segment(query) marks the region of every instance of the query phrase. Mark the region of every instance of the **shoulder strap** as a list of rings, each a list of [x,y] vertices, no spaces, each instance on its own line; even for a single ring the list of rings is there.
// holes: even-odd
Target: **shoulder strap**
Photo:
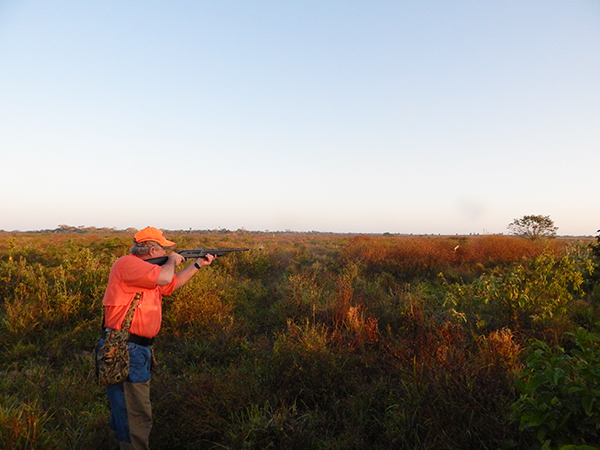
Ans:
[[[137,293],[132,301],[130,306],[125,317],[121,326],[122,331],[123,330],[129,330],[133,317],[135,310],[137,307],[139,303],[139,301],[142,295],[142,293]]]

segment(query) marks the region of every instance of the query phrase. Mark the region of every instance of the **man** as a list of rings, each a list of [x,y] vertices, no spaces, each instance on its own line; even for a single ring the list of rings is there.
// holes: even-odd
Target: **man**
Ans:
[[[161,266],[145,262],[149,259],[166,256],[166,248],[174,247],[175,243],[166,239],[161,231],[153,227],[146,227],[134,235],[134,243],[129,254],[118,259],[111,268],[108,284],[103,301],[105,310],[104,327],[99,346],[103,344],[106,334],[119,329],[132,302],[137,293],[142,294],[132,320],[128,345],[130,360],[130,369],[127,381],[106,387],[111,409],[110,427],[112,437],[118,439],[120,449],[140,450],[149,448],[149,436],[152,425],[152,416],[150,398],[150,373],[152,357],[151,346],[160,329],[162,317],[162,295],[169,295],[189,281],[200,268],[211,264],[216,256],[210,255],[198,259],[191,265],[176,273],[174,269],[186,259],[174,251],[170,253],[166,263]]]

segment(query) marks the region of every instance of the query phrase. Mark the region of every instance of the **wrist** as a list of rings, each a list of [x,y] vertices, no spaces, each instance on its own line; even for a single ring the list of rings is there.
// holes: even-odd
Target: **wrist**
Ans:
[[[200,270],[201,266],[199,265],[197,261],[195,261],[193,265],[194,265],[196,269]]]

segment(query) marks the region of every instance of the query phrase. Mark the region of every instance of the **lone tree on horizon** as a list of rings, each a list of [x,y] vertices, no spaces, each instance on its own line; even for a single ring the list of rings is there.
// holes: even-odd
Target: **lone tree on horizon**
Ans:
[[[549,216],[537,215],[526,215],[519,219],[515,219],[507,227],[513,235],[533,240],[544,237],[551,238],[556,237],[556,232],[559,228],[554,226],[554,223]]]

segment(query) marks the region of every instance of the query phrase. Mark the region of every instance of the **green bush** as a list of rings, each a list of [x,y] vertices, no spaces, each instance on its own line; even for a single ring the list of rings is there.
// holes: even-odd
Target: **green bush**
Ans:
[[[531,353],[527,359],[527,367],[522,374],[517,384],[521,394],[518,400],[512,405],[514,419],[519,421],[521,430],[530,430],[534,432],[539,442],[546,448],[553,446],[570,445],[597,444],[600,440],[600,336],[580,328],[575,333],[571,333],[575,347],[569,351],[559,347],[551,347],[547,344],[538,340],[534,342]]]
[[[471,324],[478,329],[499,329],[507,327],[517,332],[536,330],[543,330],[551,320],[565,314],[567,306],[574,298],[574,293],[580,292],[584,271],[589,268],[589,261],[575,251],[569,252],[562,256],[558,256],[553,252],[548,251],[531,260],[527,260],[513,266],[498,268],[487,274],[483,275],[470,284],[455,283],[447,286],[445,305],[451,314]]]

